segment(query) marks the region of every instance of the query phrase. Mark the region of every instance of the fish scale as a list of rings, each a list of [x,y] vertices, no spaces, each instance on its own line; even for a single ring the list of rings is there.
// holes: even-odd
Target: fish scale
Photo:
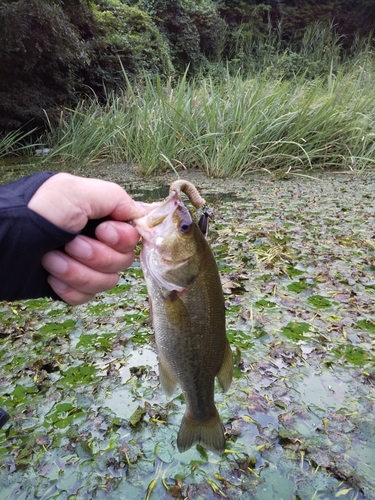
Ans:
[[[208,243],[181,200],[179,191],[172,190],[171,194],[162,202],[152,205],[147,215],[132,222],[143,238],[141,261],[150,302],[150,309],[158,352],[160,380],[165,393],[170,396],[179,384],[185,397],[186,409],[177,438],[177,446],[181,453],[197,443],[217,453],[223,453],[225,446],[224,431],[214,401],[215,376],[225,391],[229,388],[233,373],[233,360],[225,328],[225,306],[218,268]]]

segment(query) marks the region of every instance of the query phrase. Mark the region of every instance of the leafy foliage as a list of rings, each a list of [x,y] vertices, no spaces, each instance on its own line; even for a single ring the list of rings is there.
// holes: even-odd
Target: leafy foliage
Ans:
[[[89,55],[78,28],[71,18],[74,14],[76,23],[81,23],[83,17],[87,17],[86,26],[90,24],[91,12],[85,3],[78,0],[69,2],[65,9],[63,3],[44,0],[19,0],[15,2],[1,2],[0,11],[0,127],[14,128],[33,120],[32,126],[41,125],[46,113],[54,117],[57,104],[77,102],[76,87],[79,82],[77,74],[89,61]]]
[[[144,71],[151,73],[169,73],[173,71],[166,43],[146,12],[124,5],[118,0],[103,2],[91,8],[84,0],[72,0],[68,2],[53,2],[49,0],[18,0],[0,5],[0,92],[0,127],[11,129],[29,123],[34,127],[48,121],[53,128],[60,117],[61,107],[76,105],[80,96],[90,87],[103,95],[103,84],[108,88],[119,88],[124,80],[120,60],[130,74],[138,74]]]
[[[225,29],[225,21],[219,16],[215,2],[209,0],[205,0],[197,2],[181,0],[155,0],[151,2],[140,2],[145,8],[151,12],[158,23],[160,30],[168,40],[170,45],[173,62],[180,73],[185,71],[188,64],[193,73],[200,69],[207,59],[217,55],[219,38],[217,34]]]
[[[298,73],[312,78],[327,73],[329,67],[336,72],[341,62],[366,47],[365,40],[369,41],[375,17],[375,6],[371,0],[338,0],[311,2],[289,0],[282,2],[268,0],[247,2],[240,0],[234,2],[207,0],[194,1],[190,0],[95,0],[91,3],[84,0],[14,0],[5,0],[0,7],[0,126],[7,132],[26,124],[28,130],[46,123],[53,127],[58,123],[62,108],[76,106],[79,98],[92,89],[104,101],[108,91],[121,89],[125,83],[122,67],[132,80],[141,74],[171,76],[187,72],[192,76],[209,74],[216,78],[225,78],[226,64],[232,74],[240,70],[245,74],[262,71],[266,68],[277,78],[292,78]]]
[[[307,0],[301,2],[289,1],[279,3],[278,21],[282,23],[284,36],[286,40],[295,39],[300,41],[304,35],[304,29],[315,22],[320,22],[327,23],[334,22],[337,27],[339,33],[344,36],[345,47],[349,48],[357,34],[367,37],[373,30],[375,14],[375,4],[370,0],[332,0],[328,1],[318,0],[313,3]]]
[[[119,0],[102,0],[93,5],[97,34],[91,41],[92,63],[85,76],[86,83],[93,87],[96,92],[103,92],[103,85],[106,90],[119,89],[124,83],[123,67],[129,75],[137,75],[141,73],[170,75],[174,72],[169,53],[169,47],[149,15],[135,6],[131,7],[124,4]]]

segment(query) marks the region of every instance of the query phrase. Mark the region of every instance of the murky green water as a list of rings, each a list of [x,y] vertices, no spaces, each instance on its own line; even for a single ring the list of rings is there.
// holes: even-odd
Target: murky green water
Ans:
[[[149,322],[146,290],[138,262],[124,274],[116,288],[84,306],[74,308],[55,302],[40,300],[0,305],[0,405],[10,413],[11,419],[0,432],[0,499],[157,499],[164,498],[284,500],[333,499],[375,499],[375,361],[375,275],[375,247],[374,182],[370,179],[326,175],[323,182],[306,179],[275,181],[269,177],[248,179],[244,181],[217,181],[188,173],[208,200],[213,214],[209,239],[220,268],[226,300],[228,333],[237,360],[235,380],[225,396],[217,387],[216,403],[227,432],[227,451],[220,457],[198,446],[182,454],[177,452],[176,437],[185,406],[181,394],[167,399],[159,386],[156,350]],[[111,177],[127,186],[137,199],[149,201],[165,197],[172,175],[141,182],[118,168]]]

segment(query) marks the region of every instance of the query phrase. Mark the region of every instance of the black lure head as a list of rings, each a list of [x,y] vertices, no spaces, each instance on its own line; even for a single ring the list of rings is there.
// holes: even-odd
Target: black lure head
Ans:
[[[206,235],[208,230],[208,220],[210,216],[210,214],[205,210],[201,216],[198,223],[198,226],[203,234]]]
[[[0,428],[8,421],[9,417],[8,413],[4,410],[1,407],[0,410]]]

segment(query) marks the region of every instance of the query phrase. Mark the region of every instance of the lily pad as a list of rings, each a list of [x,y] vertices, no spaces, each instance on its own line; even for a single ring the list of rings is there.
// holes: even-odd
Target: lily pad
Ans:
[[[294,341],[301,340],[305,338],[305,334],[309,332],[312,326],[307,323],[303,322],[299,322],[291,321],[293,322],[289,322],[286,326],[282,328],[282,334],[289,339]]]
[[[266,300],[267,299],[263,299],[259,300],[255,303],[256,307],[260,308],[264,308],[268,309],[272,308],[277,307],[277,303],[276,305],[274,302]]]
[[[308,297],[307,301],[313,306],[317,309],[323,309],[330,308],[332,305],[331,300],[330,302],[327,298],[320,295],[313,295],[309,297]]]
[[[215,385],[215,403],[225,429],[226,451],[221,457],[198,445],[181,454],[176,447],[176,437],[186,406],[179,388],[170,398],[165,396],[160,386],[155,342],[149,316],[147,295],[139,260],[121,275],[118,286],[88,304],[75,307],[45,299],[0,304],[0,404],[11,416],[0,432],[0,496],[27,500],[37,498],[65,500],[69,498],[121,499],[156,498],[250,498],[254,500],[307,499],[317,498],[356,500],[375,498],[373,422],[375,418],[374,301],[375,268],[372,261],[375,218],[373,179],[350,175],[322,175],[321,180],[297,177],[281,183],[269,177],[224,182],[208,179],[196,172],[184,171],[184,175],[201,188],[203,196],[215,190],[212,219],[208,239],[217,258],[225,293],[227,328],[235,361],[235,378],[225,394]],[[130,167],[122,165],[100,170],[93,163],[86,173],[110,178],[133,189],[165,184],[167,177],[139,180]],[[241,193],[241,198],[224,199],[219,195],[226,191]]]
[[[375,333],[375,320],[369,319],[363,319],[365,320],[361,320],[357,321],[356,325],[361,329],[371,333]]]
[[[76,320],[69,319],[61,323],[48,323],[39,329],[39,333],[44,334],[42,335],[51,334],[60,334],[62,335],[72,330],[76,324]]]
[[[300,293],[311,286],[312,285],[310,285],[303,281],[297,281],[299,282],[294,282],[290,284],[287,286],[288,290],[289,290],[296,293]]]
[[[372,356],[365,350],[358,346],[346,345],[341,345],[343,346],[338,346],[333,349],[334,354],[338,357],[345,360],[349,363],[359,366],[364,366]]]

